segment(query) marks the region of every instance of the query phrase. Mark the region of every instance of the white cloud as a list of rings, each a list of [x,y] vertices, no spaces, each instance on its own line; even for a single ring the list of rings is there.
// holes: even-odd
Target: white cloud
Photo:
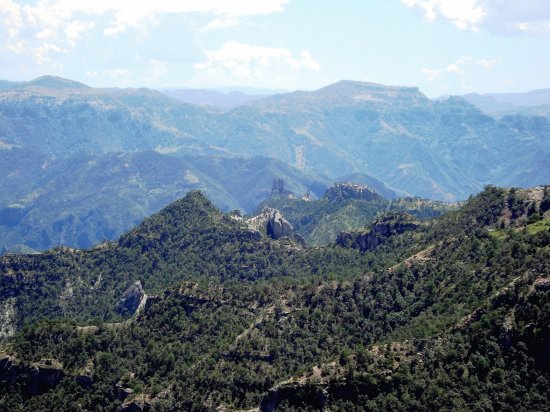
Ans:
[[[421,68],[420,70],[424,75],[429,83],[433,82],[444,74],[448,74],[461,76],[465,74],[464,66],[471,60],[471,56],[462,56],[461,58],[443,68]],[[489,60],[483,60],[483,62],[489,62]],[[479,63],[481,66],[481,60]]]
[[[194,64],[195,72],[194,85],[207,84],[234,84],[262,86],[269,79],[278,78],[284,80],[300,81],[300,77],[318,72],[320,68],[319,63],[314,59],[309,51],[305,50],[296,54],[287,48],[279,47],[274,48],[247,44],[234,41],[228,41],[216,50],[206,51],[206,61]]]
[[[502,59],[500,58],[496,58],[498,59],[482,59],[477,61],[477,64],[482,67],[487,71],[491,70],[491,69],[499,63],[500,63]]]
[[[10,38],[16,37],[23,23],[21,16],[21,7],[13,1],[9,0],[0,0],[0,16],[2,17],[3,25],[7,32]]]
[[[150,63],[152,67],[151,70],[153,79],[156,80],[168,73],[168,69],[166,65],[162,62],[158,60],[150,60]]]
[[[503,58],[493,58],[475,59],[469,56],[463,56],[449,64],[430,68],[424,67],[419,69],[425,79],[426,85],[437,85],[439,95],[442,90],[450,90],[455,89],[454,94],[459,89],[462,93],[476,91],[474,85],[482,82],[493,81],[496,74],[491,72],[495,66],[501,62]]]
[[[432,82],[437,79],[440,75],[442,71],[438,69],[425,68],[421,68],[420,70],[425,76],[428,82]]]
[[[420,9],[424,14],[425,19],[429,21],[434,21],[440,19],[448,19],[457,27],[463,29],[471,29],[476,30],[479,24],[482,20],[485,14],[484,9],[477,4],[477,0],[402,0],[402,3],[409,7],[415,7]]]
[[[225,17],[217,18],[208,23],[205,27],[201,28],[203,32],[231,27],[238,26],[242,21],[232,16],[227,16]]]
[[[429,21],[448,20],[459,28],[472,30],[485,29],[495,32],[512,34],[517,33],[537,35],[545,35],[550,34],[550,9],[548,0],[401,0],[405,6],[417,9],[423,13],[425,19]]]
[[[288,49],[280,47],[273,48],[251,45],[234,41],[228,41],[220,49],[206,52],[207,61],[195,64],[194,67],[198,72],[224,72],[234,78],[250,79],[255,78],[261,78],[267,70],[275,66],[281,66],[287,70],[289,69],[297,71],[319,71],[320,67],[319,63],[313,59],[309,51],[302,51],[297,57]]]
[[[263,15],[284,11],[284,6],[291,0],[178,0],[156,0],[152,1],[134,0],[41,0],[37,2],[5,0],[0,0],[0,36],[8,37],[0,49],[21,53],[26,52],[35,56],[37,60],[43,62],[47,60],[46,53],[63,51],[75,47],[78,40],[88,31],[101,25],[104,35],[113,36],[132,28],[137,29],[156,19],[158,15],[192,13],[214,17],[213,21],[206,27],[210,30],[239,24],[239,18],[250,16]]]
[[[95,26],[95,22],[86,22],[75,20],[67,25],[64,29],[64,32],[68,41],[74,46],[76,41],[81,38],[82,34],[86,31],[91,29]]]
[[[464,74],[464,66],[470,59],[471,61],[471,57],[467,56],[464,56],[459,59],[446,67],[446,71],[450,73],[460,74]]]

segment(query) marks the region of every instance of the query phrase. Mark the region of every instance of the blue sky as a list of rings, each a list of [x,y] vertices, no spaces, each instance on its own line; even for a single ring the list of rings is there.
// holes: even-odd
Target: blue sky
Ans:
[[[179,0],[50,0],[28,1],[0,0],[0,78],[11,80],[28,80],[46,74],[54,74],[96,86],[145,87],[185,87],[208,88],[235,86],[290,90],[301,89],[312,90],[343,79],[371,81],[383,84],[417,86],[430,97],[446,94],[521,91],[550,87],[550,0],[544,0]]]

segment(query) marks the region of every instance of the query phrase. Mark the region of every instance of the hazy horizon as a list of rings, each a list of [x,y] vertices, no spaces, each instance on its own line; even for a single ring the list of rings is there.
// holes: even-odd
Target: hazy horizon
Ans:
[[[209,0],[196,3],[187,1],[121,2],[66,0],[20,1],[6,0],[0,3],[0,32],[4,40],[0,52],[0,77],[13,81],[30,80],[46,73],[82,82],[94,87],[129,87],[215,89],[242,88],[288,90],[314,90],[343,79],[416,87],[429,97],[470,93],[498,93],[523,92],[550,87],[547,74],[550,67],[550,9],[544,0],[522,2],[487,0],[376,0],[338,4],[326,2],[312,4],[299,0],[230,1]]]

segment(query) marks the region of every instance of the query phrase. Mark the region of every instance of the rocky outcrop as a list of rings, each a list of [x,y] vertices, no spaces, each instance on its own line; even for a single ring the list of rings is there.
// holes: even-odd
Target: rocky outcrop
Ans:
[[[154,403],[154,402],[148,394],[144,393],[132,396],[125,400],[121,406],[120,412],[138,412],[149,411]]]
[[[407,231],[416,229],[420,223],[411,216],[403,212],[387,214],[373,222],[370,228],[351,232],[343,232],[338,235],[336,242],[339,246],[346,247],[356,248],[364,252],[372,250],[382,244],[391,236],[401,234]]]
[[[285,219],[279,211],[273,210],[267,222],[266,228],[268,235],[275,239],[279,239],[283,237],[287,237],[291,238],[293,235],[293,228],[291,224]]]
[[[376,190],[364,185],[351,183],[336,183],[328,188],[324,194],[324,198],[332,202],[344,200],[348,199],[365,200],[369,201],[374,200],[381,199],[382,197]]]
[[[271,238],[276,240],[285,237],[296,239],[293,227],[283,216],[280,211],[266,206],[259,215],[247,220],[247,222],[251,228],[267,234]]]
[[[85,367],[80,370],[75,378],[78,384],[83,388],[88,389],[92,387],[94,381],[93,378],[93,372],[94,368],[93,361],[89,360],[85,366]]]
[[[11,297],[0,303],[0,341],[10,337],[15,333],[16,327],[16,310],[15,305],[16,301],[14,297]]]
[[[0,382],[8,385],[19,384],[27,395],[32,396],[39,395],[56,386],[65,375],[62,364],[54,360],[50,359],[43,360],[39,362],[28,364],[23,364],[13,357],[5,354],[0,360]]]
[[[134,373],[129,373],[128,375],[121,379],[115,384],[114,389],[115,395],[117,400],[123,401],[134,393],[134,390],[127,385],[127,381],[133,379],[134,375]]]
[[[142,304],[142,300],[147,298],[140,281],[139,280],[136,282],[127,289],[119,300],[116,309],[118,313],[123,314],[129,312],[130,314],[134,314]]]

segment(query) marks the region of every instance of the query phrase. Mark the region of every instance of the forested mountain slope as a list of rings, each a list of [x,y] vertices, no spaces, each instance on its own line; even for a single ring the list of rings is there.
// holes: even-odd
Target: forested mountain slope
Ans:
[[[236,410],[256,408],[263,410],[357,410],[388,409],[421,410],[474,408],[543,410],[549,399],[548,326],[548,289],[550,272],[549,187],[521,190],[489,187],[458,209],[436,219],[410,225],[407,215],[393,215],[391,230],[377,231],[377,223],[369,228],[382,237],[380,242],[366,250],[353,246],[369,229],[349,232],[346,242],[322,248],[307,248],[288,239],[270,240],[247,226],[246,221],[221,213],[196,191],[148,219],[115,242],[84,251],[59,249],[36,256],[5,256],[2,261],[2,302],[12,309],[1,312],[19,333],[3,343],[0,364],[0,405],[6,409],[73,410],[77,409],[132,410]],[[123,291],[140,280],[143,304],[133,316],[122,307],[129,295]]]
[[[547,161],[550,156],[549,120],[543,117],[512,116],[498,120],[486,115],[460,98],[432,102],[415,88],[395,87],[361,82],[343,81],[312,92],[295,92],[268,97],[222,112],[184,103],[148,89],[97,89],[69,80],[46,76],[30,82],[3,82],[0,91],[0,208],[0,250],[30,248],[41,250],[58,245],[86,247],[106,237],[113,240],[139,220],[193,189],[202,189],[223,210],[240,208],[250,213],[265,196],[271,181],[276,177],[285,179],[290,189],[301,195],[308,190],[321,197],[325,186],[345,176],[366,176],[367,181],[377,178],[395,192],[436,200],[463,200],[487,184],[527,187],[545,183],[550,172]],[[105,204],[104,197],[113,197],[113,205]]]
[[[457,204],[452,204],[411,197],[405,197],[392,200],[386,199],[368,186],[348,183],[336,183],[327,189],[322,197],[318,200],[302,199],[296,199],[280,196],[272,197],[260,203],[256,212],[260,212],[266,206],[280,210],[288,221],[292,224],[295,232],[301,236],[308,245],[325,245],[334,242],[338,234],[343,231],[358,229],[370,224],[375,218],[388,212],[404,211],[421,219],[434,218],[446,212],[458,208]],[[371,192],[371,196],[360,196],[362,191]]]

